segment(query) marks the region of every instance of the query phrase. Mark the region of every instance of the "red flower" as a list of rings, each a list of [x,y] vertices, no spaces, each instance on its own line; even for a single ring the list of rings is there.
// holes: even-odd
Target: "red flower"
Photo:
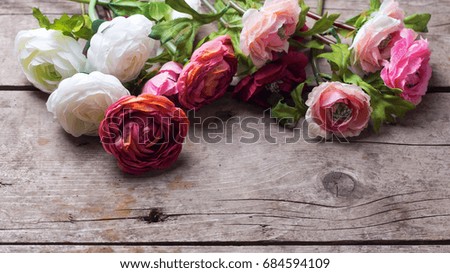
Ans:
[[[303,53],[292,50],[290,50],[288,54],[285,54],[277,60],[264,66],[253,74],[244,78],[236,87],[233,93],[233,96],[247,102],[251,102],[266,108],[273,106],[268,101],[273,93],[277,93],[285,97],[289,97],[291,91],[306,80],[306,75],[305,68],[308,63],[308,57]]]
[[[188,132],[189,122],[184,111],[176,107],[167,97],[145,94],[138,97],[130,96],[125,96],[108,108],[105,119],[102,122],[99,129],[99,133],[104,149],[117,158],[119,167],[125,172],[132,174],[140,174],[152,170],[165,169],[169,167],[177,160],[182,148],[182,144]]]
[[[213,40],[204,44],[198,49],[194,53],[189,64],[185,66],[178,80],[177,88],[179,93],[178,98],[180,104],[185,108],[191,110],[195,110],[218,99],[224,95],[233,78],[237,71],[237,62],[231,40],[229,36],[221,36]]]

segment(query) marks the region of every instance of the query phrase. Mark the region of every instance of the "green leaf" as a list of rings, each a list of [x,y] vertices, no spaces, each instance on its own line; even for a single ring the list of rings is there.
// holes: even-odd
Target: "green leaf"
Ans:
[[[376,10],[380,10],[379,9],[381,6],[381,1],[379,0],[370,0],[370,9],[374,11]]]
[[[117,0],[108,4],[108,6],[113,12],[117,16],[129,16],[137,14],[141,14],[153,21],[160,21],[164,19],[170,19],[170,15],[172,11],[172,8],[164,2],[159,2],[153,1],[145,2],[137,0]]]
[[[46,28],[50,26],[51,24],[47,16],[46,16],[37,8],[33,8],[33,15],[38,21],[41,28]]]
[[[151,32],[150,37],[157,40],[160,40],[163,45],[171,41],[176,47],[176,52],[174,52],[173,59],[176,61],[183,63],[192,55],[194,47],[194,40],[197,32],[200,27],[199,23],[191,19],[185,18],[179,18],[179,19],[168,21],[164,21],[157,24],[153,27]]]
[[[167,51],[164,51],[159,55],[155,57],[151,58],[147,60],[147,64],[151,65],[150,66],[157,63],[166,63],[170,61],[171,61],[172,57],[171,59],[170,53],[166,50]]]
[[[349,49],[349,45],[345,44],[333,44],[335,45],[331,45],[331,47],[332,51],[327,53],[320,54],[317,58],[323,58],[327,60],[331,65],[332,70],[336,72],[339,77],[342,77],[344,74],[348,69],[350,62],[350,56],[351,54]]]
[[[320,34],[328,30],[332,27],[334,23],[340,15],[341,14],[330,14],[329,16],[327,12],[320,20],[316,21],[316,22],[312,28],[305,32],[297,32],[297,36],[298,35],[302,37],[312,36],[318,34]]]
[[[136,14],[143,14],[145,13],[145,9],[146,3],[144,2],[133,0],[118,0],[108,4],[108,6],[111,10],[117,16],[130,16]]]
[[[97,33],[102,23],[106,22],[105,20],[99,19],[97,20],[95,20],[92,24],[92,31],[95,33]]]
[[[175,10],[184,13],[191,15],[194,20],[203,24],[208,24],[212,22],[216,21],[222,17],[227,11],[229,7],[228,6],[216,14],[201,14],[196,11],[189,6],[184,0],[165,0],[165,3]]]
[[[284,125],[295,126],[299,119],[300,121],[301,116],[297,108],[289,106],[281,101],[279,101],[278,104],[271,109],[271,113],[272,117],[276,118],[280,124]]]
[[[305,116],[308,108],[305,104],[302,98],[302,94],[304,89],[305,83],[301,83],[295,90],[291,92],[291,96],[294,102],[294,106],[290,106],[281,100],[271,109],[272,117],[276,118],[280,124],[285,125],[291,126],[295,126],[301,118]]]
[[[144,7],[144,15],[148,18],[154,21],[161,21],[161,20],[170,18],[171,12],[172,12],[172,8],[170,6],[163,2],[148,2]]]
[[[56,30],[61,31],[64,35],[72,37],[76,39],[82,38],[80,39],[90,40],[93,35],[92,27],[92,23],[88,15],[75,15],[70,17],[66,14],[62,15],[59,19],[55,19],[53,23],[50,23],[49,19],[44,15],[43,15],[39,9],[35,8],[33,10],[33,14],[38,20],[41,27],[48,29]]]
[[[60,18],[55,20],[53,24],[49,28],[62,31],[65,35],[72,36],[75,38],[80,38],[88,40],[93,36],[92,23],[87,15],[83,16],[84,15],[75,15],[71,17],[65,14]]]
[[[427,26],[431,18],[431,14],[414,14],[410,16],[409,16],[404,19],[405,26],[408,28],[412,29],[417,32],[428,32],[428,30]]]
[[[400,96],[384,93],[381,92],[368,83],[361,79],[358,75],[354,74],[349,70],[344,76],[344,80],[346,83],[353,84],[360,86],[371,98],[371,106],[373,110],[371,117],[373,124],[375,132],[379,132],[381,125],[385,122],[389,122],[393,123],[397,117],[403,117],[409,111],[415,109],[415,105],[401,98]]]
[[[381,125],[385,122],[395,123],[397,117],[404,117],[408,111],[415,109],[415,105],[405,100],[398,96],[387,94],[378,93],[370,93],[371,100],[371,104],[373,111],[371,117],[373,125],[375,132],[379,132]]]
[[[299,16],[299,22],[297,26],[297,31],[298,31],[303,28],[303,27],[306,23],[307,18],[307,14],[310,9],[310,7],[303,1],[305,0],[300,0],[299,3],[301,10],[301,12]]]
[[[338,44],[342,43],[341,37],[339,35],[336,28],[334,27],[330,29],[329,34],[330,35],[332,35],[336,40]]]
[[[299,112],[302,117],[305,116],[306,113],[308,108],[305,103],[302,97],[303,91],[304,91],[305,83],[301,83],[294,91],[291,92],[291,96],[294,102],[295,106]]]

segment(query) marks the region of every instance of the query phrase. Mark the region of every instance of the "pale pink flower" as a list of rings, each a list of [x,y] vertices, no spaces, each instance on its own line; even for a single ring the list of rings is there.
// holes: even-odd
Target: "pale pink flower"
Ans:
[[[338,82],[327,82],[315,87],[309,95],[306,105],[309,107],[305,117],[308,124],[308,133],[310,137],[318,137],[329,138],[333,135],[340,137],[354,137],[359,135],[368,125],[372,110],[370,106],[370,98],[359,86],[345,84]]]
[[[404,29],[400,34],[402,39],[396,42],[392,49],[392,55],[390,61],[386,61],[384,69],[381,72],[381,76],[387,86],[393,88],[398,88],[403,90],[401,96],[405,99],[417,105],[421,102],[422,97],[427,91],[428,86],[432,73],[432,69],[429,63],[431,52],[430,52],[427,40],[422,39],[416,40],[417,35],[412,29]]]
[[[249,55],[253,62],[257,67],[261,67],[268,61],[273,59],[273,52],[287,52],[289,48],[288,38],[294,33],[299,20],[299,15],[301,10],[297,0],[266,0],[263,7],[259,11],[255,9],[250,9],[243,15],[243,28],[240,41],[242,50],[244,54]]]
[[[380,7],[379,11],[373,14],[375,16],[380,13],[386,15],[390,17],[398,20],[403,21],[405,17],[405,13],[404,12],[400,7],[398,2],[394,0],[384,0],[381,6]]]
[[[361,69],[365,72],[373,73],[382,69],[383,60],[384,61],[390,58],[391,49],[397,40],[400,39],[399,33],[404,27],[403,22],[381,13],[370,19],[366,24],[365,23],[358,32],[351,47],[352,51],[351,61],[353,66],[357,69]]]

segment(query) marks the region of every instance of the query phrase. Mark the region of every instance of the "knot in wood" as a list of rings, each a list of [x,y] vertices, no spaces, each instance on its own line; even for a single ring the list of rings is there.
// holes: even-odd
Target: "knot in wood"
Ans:
[[[331,193],[337,197],[346,197],[350,196],[355,189],[356,182],[354,178],[348,174],[342,172],[334,171],[325,175],[322,180],[324,186],[327,191]]]

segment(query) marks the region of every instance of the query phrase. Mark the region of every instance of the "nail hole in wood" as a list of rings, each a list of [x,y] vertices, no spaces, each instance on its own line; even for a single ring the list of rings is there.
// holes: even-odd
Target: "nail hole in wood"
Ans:
[[[148,215],[143,217],[142,216],[142,220],[148,223],[154,223],[163,222],[166,218],[160,208],[154,208],[152,209],[151,209]]]

